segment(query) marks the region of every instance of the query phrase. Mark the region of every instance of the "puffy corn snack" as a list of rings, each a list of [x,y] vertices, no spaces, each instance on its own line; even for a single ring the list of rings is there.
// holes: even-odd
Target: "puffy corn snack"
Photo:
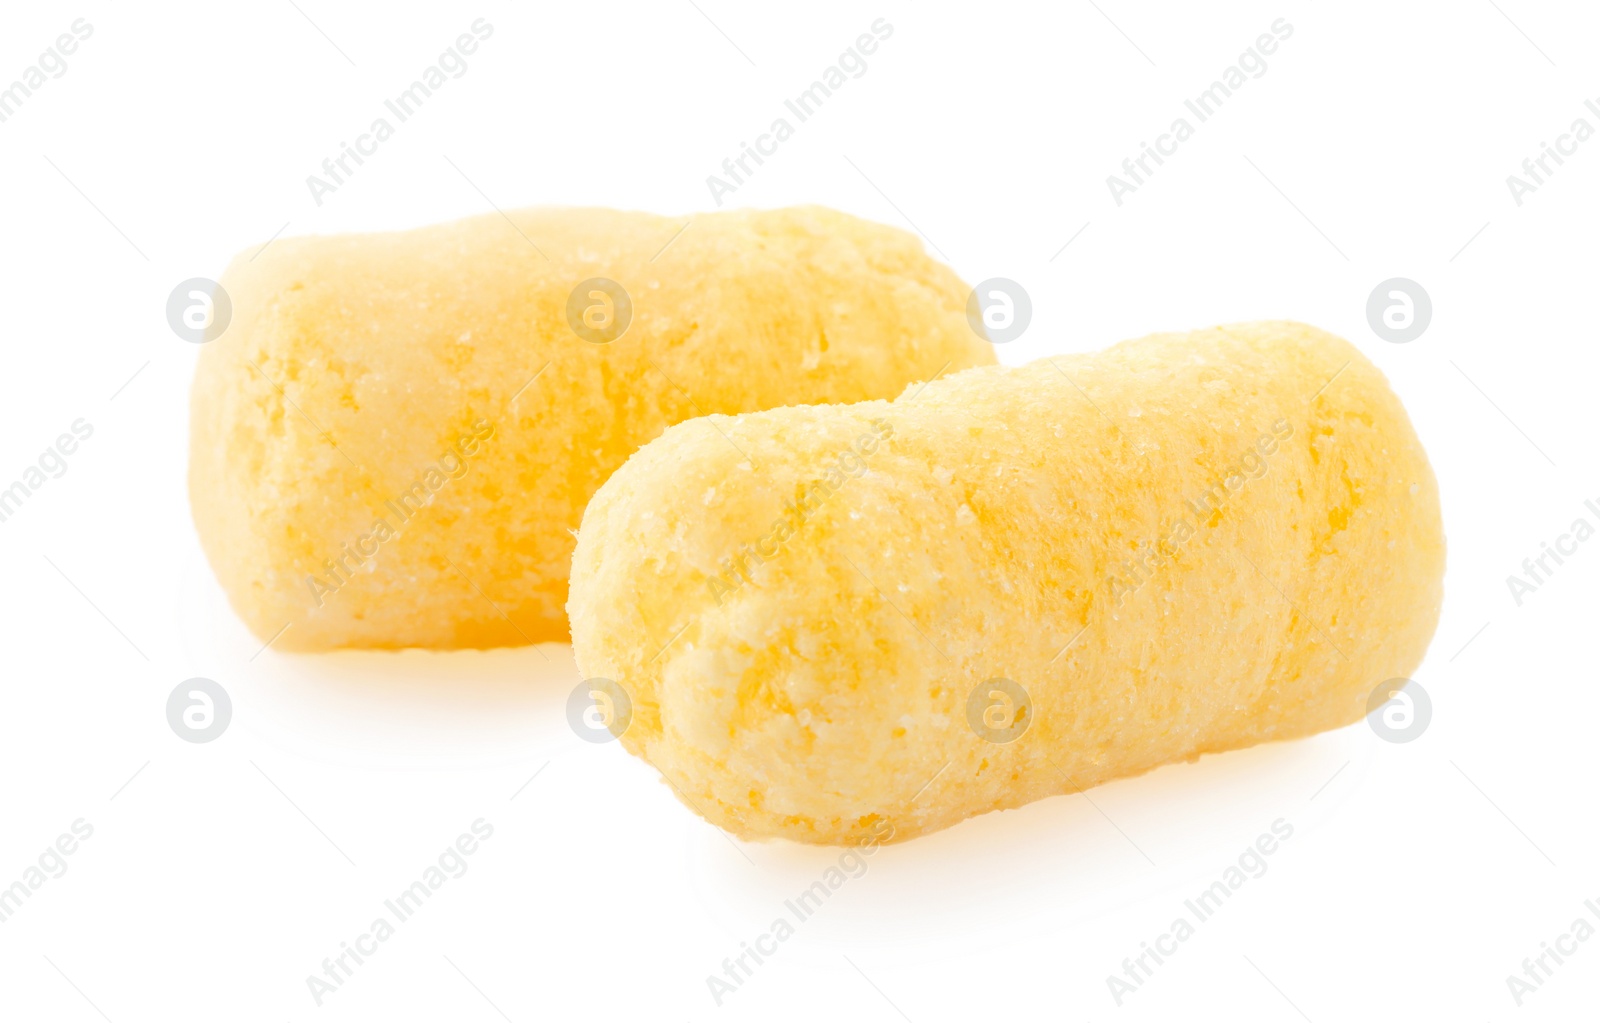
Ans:
[[[586,511],[575,554],[569,606],[576,659],[585,676],[610,680],[627,695],[632,717],[617,723],[623,745],[655,766],[689,806],[733,834],[835,844],[864,841],[888,824],[897,840],[1199,755],[1334,729],[1362,718],[1374,689],[1417,668],[1438,622],[1445,554],[1435,477],[1404,410],[1379,371],[1348,343],[1301,323],[1264,322],[1145,337],[1095,353],[959,372],[886,401],[785,408],[680,423],[643,448],[601,487]]]
[[[914,381],[994,361],[990,345],[967,325],[967,288],[911,235],[819,207],[665,217],[600,209],[530,209],[397,233],[280,239],[238,257],[221,280],[233,308],[228,329],[202,349],[192,391],[190,489],[194,517],[206,553],[233,606],[256,635],[280,648],[381,647],[483,647],[566,639],[565,598],[575,530],[591,493],[639,446],[683,418],[810,402],[851,402],[892,396]]]

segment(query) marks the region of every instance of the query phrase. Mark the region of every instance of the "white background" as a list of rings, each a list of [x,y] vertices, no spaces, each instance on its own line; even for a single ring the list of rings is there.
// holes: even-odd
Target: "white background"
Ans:
[[[1600,92],[1593,7],[1533,0],[1143,6],[1124,0],[973,4],[960,14],[905,0],[772,7],[733,3],[396,5],[289,0],[137,8],[89,0],[80,6],[7,5],[0,34],[1,85],[83,16],[95,33],[0,129],[1,486],[10,484],[79,416],[95,433],[0,531],[5,670],[0,708],[0,884],[10,884],[80,816],[95,832],[0,930],[0,1018],[22,1020],[764,1020],[1573,1019],[1600,1000],[1600,936],[1584,944],[1518,1009],[1505,981],[1600,899],[1595,641],[1600,542],[1589,542],[1519,608],[1505,580],[1600,498],[1595,442],[1597,138],[1517,206],[1504,179],[1566,128]],[[473,653],[264,654],[227,608],[196,543],[184,492],[188,389],[197,350],[167,329],[167,293],[274,235],[404,227],[531,204],[593,204],[688,214],[713,207],[705,179],[881,16],[895,34],[730,202],[762,207],[817,202],[918,231],[968,280],[1014,277],[1031,291],[1036,320],[1003,361],[1094,349],[1141,333],[1257,318],[1299,318],[1348,337],[1383,369],[1409,409],[1439,476],[1450,547],[1445,614],[1416,680],[1433,698],[1433,723],[1416,742],[1387,745],[1364,722],[1310,740],[1238,752],[996,815],[881,851],[719,1008],[705,984],[839,856],[836,850],[734,842],[686,810],[642,761],[574,737],[562,712],[577,675],[566,646]],[[469,66],[319,208],[304,181],[479,16],[495,27]],[[1295,29],[1267,64],[1120,208],[1104,182],[1280,17]],[[1106,983],[1278,817],[1295,832],[1253,879],[1118,1008]],[[305,984],[480,816],[495,832],[452,880],[318,1008]],[[180,741],[165,720],[167,693],[191,675],[217,679],[235,703],[231,729],[205,746]],[[1417,342],[1386,344],[1366,324],[1367,294],[1394,275],[1417,280],[1433,298],[1433,323]]]

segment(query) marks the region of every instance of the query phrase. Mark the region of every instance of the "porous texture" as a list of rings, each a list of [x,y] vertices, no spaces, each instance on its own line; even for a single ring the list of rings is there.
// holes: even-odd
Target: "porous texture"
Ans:
[[[192,394],[190,491],[196,525],[210,561],[237,612],[263,641],[278,635],[274,648],[383,647],[489,647],[568,638],[564,607],[575,529],[591,493],[640,445],[683,418],[809,402],[848,402],[891,397],[911,382],[995,360],[965,319],[966,287],[904,232],[815,207],[666,217],[598,209],[538,209],[486,216],[402,233],[280,239],[238,257],[221,280],[234,305],[231,327],[201,351]],[[632,297],[632,321],[623,336],[603,345],[583,340],[569,327],[566,302],[579,283],[598,276],[619,282]]]
[[[1445,554],[1435,478],[1405,412],[1379,371],[1348,343],[1301,323],[1265,322],[1142,338],[1094,354],[1062,356],[1018,368],[978,368],[907,391],[894,401],[775,410],[682,423],[636,453],[594,496],[578,539],[569,605],[576,658],[585,676],[616,679],[634,703],[622,744],[657,767],[689,806],[736,835],[844,845],[888,821],[897,840],[1201,754],[1316,733],[1359,720],[1375,687],[1416,669],[1438,622]],[[993,693],[997,677],[1019,683],[1032,703],[1021,736],[1005,744],[982,739],[968,722],[969,693],[1000,709],[991,725],[1019,720]]]

